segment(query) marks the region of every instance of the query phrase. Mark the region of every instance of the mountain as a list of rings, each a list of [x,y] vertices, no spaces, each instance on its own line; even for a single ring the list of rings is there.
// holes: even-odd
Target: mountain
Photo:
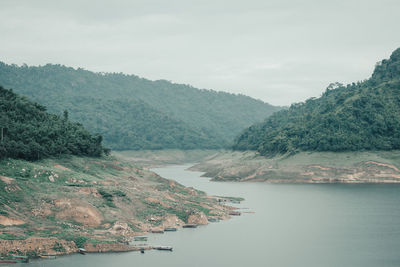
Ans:
[[[57,155],[66,154],[92,156],[101,156],[103,152],[108,152],[102,146],[102,136],[98,135],[92,136],[81,124],[68,121],[68,114],[66,111],[63,117],[56,115],[47,113],[45,107],[39,104],[30,101],[25,97],[18,96],[11,90],[7,90],[0,86],[0,159],[8,157],[31,160],[35,160]]]
[[[262,155],[284,153],[295,153],[301,151],[349,151],[372,150],[389,150],[400,149],[400,48],[393,52],[389,59],[379,62],[370,78],[362,82],[353,83],[346,86],[336,83],[329,86],[320,98],[311,98],[304,102],[291,105],[289,109],[279,111],[268,118],[262,123],[253,125],[243,132],[235,141],[234,150],[258,150]]]
[[[281,108],[245,96],[194,88],[188,85],[176,84],[164,80],[152,81],[133,75],[127,75],[120,73],[95,73],[80,68],[76,69],[59,65],[48,65],[36,67],[9,65],[0,62],[0,84],[47,106],[50,112],[61,114],[64,110],[68,110],[71,118],[81,123],[91,131],[101,133],[104,137],[105,144],[111,148],[120,150],[133,149],[151,149],[174,148],[184,149],[201,148],[218,148],[225,147],[233,142],[234,137],[238,135],[241,131],[255,122],[259,122]]]

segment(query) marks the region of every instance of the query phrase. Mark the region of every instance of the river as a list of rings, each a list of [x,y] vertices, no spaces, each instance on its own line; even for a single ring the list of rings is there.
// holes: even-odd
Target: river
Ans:
[[[254,211],[254,213],[245,213],[229,220],[192,229],[180,229],[176,232],[150,235],[149,244],[170,245],[174,247],[174,252],[151,251],[141,254],[137,252],[109,254],[97,254],[64,256],[54,260],[34,260],[29,266],[97,266],[109,266],[174,267],[184,266],[197,267],[215,266],[244,267],[269,266],[273,267],[288,266],[320,267],[329,266],[353,267],[400,266],[400,186],[384,184],[373,185],[365,184],[285,184],[212,182],[208,178],[200,177],[202,173],[187,171],[189,164],[152,169],[157,173],[166,178],[172,179],[187,186],[191,186],[214,195],[237,196],[247,199],[238,206],[245,211]]]

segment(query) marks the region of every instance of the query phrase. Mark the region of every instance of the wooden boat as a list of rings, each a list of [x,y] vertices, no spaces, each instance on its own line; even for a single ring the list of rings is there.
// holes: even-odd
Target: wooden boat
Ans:
[[[40,258],[47,259],[56,259],[57,256],[55,255],[49,255],[43,254],[45,255],[39,255]]]
[[[155,233],[163,234],[165,232],[162,230],[153,230],[150,232]]]
[[[134,239],[134,241],[147,241],[148,237],[144,236],[135,236]]]
[[[0,259],[0,263],[28,263],[29,261],[29,260],[28,256],[12,255],[5,257],[1,257]]]
[[[230,210],[229,215],[235,216],[239,216],[242,214],[240,212],[236,211],[231,211]]]
[[[18,261],[10,258],[11,259],[0,259],[0,263],[18,263]]]
[[[12,258],[18,262],[27,263],[29,262],[29,257],[27,256],[15,255],[11,255]]]
[[[197,228],[198,225],[194,224],[186,224],[181,227],[185,228]]]
[[[170,246],[156,246],[158,247],[154,247],[154,249],[167,251],[171,251],[174,249]]]
[[[209,220],[207,221],[212,222],[219,222],[219,219],[217,218],[211,217],[207,219]]]
[[[169,232],[177,231],[177,228],[173,227],[168,227],[170,228],[165,228],[164,231]]]

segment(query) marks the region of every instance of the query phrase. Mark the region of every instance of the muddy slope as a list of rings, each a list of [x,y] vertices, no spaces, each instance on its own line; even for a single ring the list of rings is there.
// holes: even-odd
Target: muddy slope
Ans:
[[[396,183],[400,182],[400,151],[376,152],[349,152],[339,153],[327,152],[309,153],[303,152],[292,156],[286,155],[282,155],[268,158],[260,156],[256,152],[248,151],[246,152],[226,152],[215,155],[192,167],[191,169],[206,172],[204,176],[211,177],[215,180],[222,181],[257,181],[279,183]]]
[[[219,204],[215,198],[195,189],[185,187],[171,180],[167,180],[144,168],[118,158],[112,157],[99,159],[95,158],[71,157],[60,159],[53,159],[34,162],[7,159],[0,162],[0,254],[19,253],[35,256],[46,254],[62,254],[76,252],[79,247],[84,247],[91,251],[127,251],[135,249],[124,244],[135,235],[166,227],[179,227],[186,223],[208,224],[208,218],[226,218],[230,208]]]

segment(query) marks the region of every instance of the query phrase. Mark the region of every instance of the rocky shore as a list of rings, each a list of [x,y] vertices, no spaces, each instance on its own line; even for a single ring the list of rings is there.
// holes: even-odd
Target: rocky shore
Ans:
[[[219,181],[258,182],[283,183],[400,183],[400,151],[395,151],[347,152],[336,153],[332,152],[303,152],[293,155],[279,155],[272,157],[263,157],[252,151],[240,152],[234,152],[230,151],[217,154],[210,157],[192,167],[191,170],[206,172],[203,176],[210,177],[214,180]]]
[[[43,255],[58,255],[76,253],[80,247],[89,252],[113,252],[136,251],[141,249],[128,243],[133,237],[169,227],[179,228],[186,224],[204,225],[209,223],[208,218],[223,220],[229,218],[229,213],[232,208],[218,201],[219,197],[209,196],[204,192],[178,184],[174,181],[165,179],[146,169],[114,157],[101,159],[71,157],[71,158],[47,160],[39,162],[27,162],[19,160],[5,160],[0,162],[0,190],[2,201],[0,212],[0,255],[12,254],[25,255],[32,257]]]

